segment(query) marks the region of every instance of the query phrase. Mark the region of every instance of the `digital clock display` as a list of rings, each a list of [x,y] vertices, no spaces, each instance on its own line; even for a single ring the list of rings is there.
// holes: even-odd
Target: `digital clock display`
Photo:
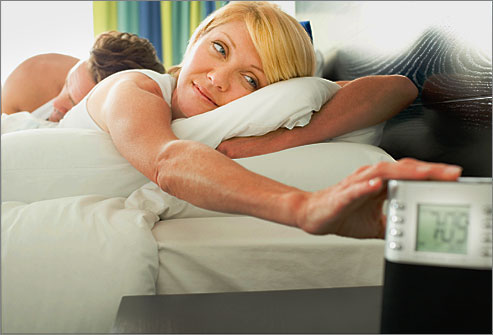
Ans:
[[[466,205],[448,205],[426,204],[418,204],[418,224],[416,250],[426,252],[435,252],[461,254],[467,254],[468,235],[470,208]]]

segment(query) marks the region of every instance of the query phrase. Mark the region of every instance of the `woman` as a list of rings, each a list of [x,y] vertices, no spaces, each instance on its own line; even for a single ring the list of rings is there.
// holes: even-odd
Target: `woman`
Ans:
[[[300,228],[310,233],[323,234],[331,233],[356,237],[384,237],[385,221],[382,215],[386,179],[432,179],[455,180],[460,174],[460,168],[441,164],[432,164],[408,159],[392,164],[385,163],[362,168],[335,186],[315,192],[306,192],[274,181],[248,171],[223,154],[197,142],[178,139],[171,130],[170,122],[174,119],[205,113],[276,81],[313,74],[315,63],[312,46],[308,37],[296,20],[269,3],[259,2],[232,2],[214,13],[199,26],[192,37],[182,64],[170,70],[175,76],[152,74],[135,71],[118,73],[100,82],[85,99],[68,113],[61,123],[61,127],[88,127],[109,133],[117,149],[130,163],[166,192],[200,207],[212,210],[249,215]],[[260,140],[261,146],[253,145],[256,154],[314,142],[383,121],[409,104],[416,97],[416,89],[406,78],[398,76],[361,78],[345,85],[305,129],[273,132],[262,139],[247,139],[249,144]],[[243,151],[245,143],[232,141],[228,150]],[[367,112],[378,105],[374,113]]]

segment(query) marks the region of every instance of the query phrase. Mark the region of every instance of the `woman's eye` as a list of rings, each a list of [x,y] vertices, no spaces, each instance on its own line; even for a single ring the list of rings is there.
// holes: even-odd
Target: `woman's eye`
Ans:
[[[226,55],[226,51],[225,50],[221,44],[217,42],[212,42],[213,44],[214,49],[222,55],[224,56]]]
[[[252,77],[245,75],[244,77],[249,84],[249,85],[253,87],[252,88],[256,89],[258,88],[258,84],[257,83]]]

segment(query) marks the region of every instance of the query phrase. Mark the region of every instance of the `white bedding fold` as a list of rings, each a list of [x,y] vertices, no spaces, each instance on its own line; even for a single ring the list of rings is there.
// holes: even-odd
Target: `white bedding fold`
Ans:
[[[29,204],[18,202],[2,202],[1,256],[2,278],[2,332],[12,333],[105,333],[110,331],[122,295],[147,295],[156,293],[155,286],[159,265],[156,243],[150,229],[159,218],[152,212],[125,206],[124,198],[109,198],[101,196],[78,196],[36,202]]]

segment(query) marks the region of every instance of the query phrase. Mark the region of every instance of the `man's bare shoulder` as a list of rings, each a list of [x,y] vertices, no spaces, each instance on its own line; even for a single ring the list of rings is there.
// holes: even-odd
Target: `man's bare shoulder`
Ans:
[[[16,79],[23,81],[28,80],[38,80],[49,86],[53,90],[57,93],[63,85],[66,77],[71,68],[79,61],[79,59],[71,56],[53,53],[49,53],[47,54],[42,54],[31,57],[22,62],[14,71],[12,75],[17,77]]]
[[[21,111],[32,111],[57,95],[63,87],[66,77],[70,69],[78,62],[77,58],[62,54],[51,53],[47,54],[42,54],[31,57],[25,60],[13,70],[7,78],[2,88],[2,112],[9,114]]]
[[[62,69],[67,72],[79,61],[79,59],[71,56],[62,54],[54,53],[47,53],[33,56],[25,60],[19,65],[17,69],[34,70],[41,70],[47,67],[51,69],[56,68]]]
[[[66,55],[53,53],[42,54],[31,57],[22,62],[10,75],[7,80],[11,82],[16,87],[35,85],[36,89],[44,90],[51,93],[49,94],[55,96],[61,89],[69,70],[80,60],[74,57]]]

